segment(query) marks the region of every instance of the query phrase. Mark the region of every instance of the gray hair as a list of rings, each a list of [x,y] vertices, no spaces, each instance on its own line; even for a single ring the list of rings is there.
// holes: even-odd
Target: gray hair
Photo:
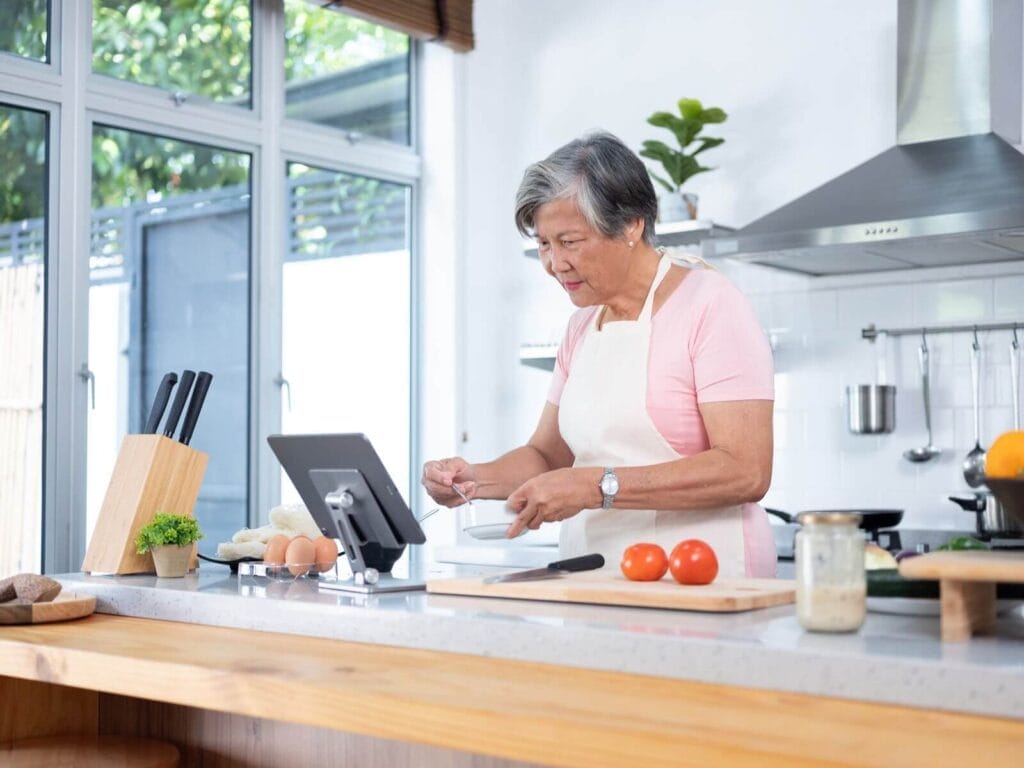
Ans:
[[[573,199],[582,215],[590,225],[607,237],[614,238],[622,236],[626,228],[639,218],[644,220],[643,240],[655,246],[655,224],[657,213],[657,197],[644,163],[617,137],[601,130],[570,142],[556,150],[544,160],[534,163],[526,169],[516,195],[515,220],[519,232],[526,237],[534,237],[536,212],[543,205],[556,199]]]

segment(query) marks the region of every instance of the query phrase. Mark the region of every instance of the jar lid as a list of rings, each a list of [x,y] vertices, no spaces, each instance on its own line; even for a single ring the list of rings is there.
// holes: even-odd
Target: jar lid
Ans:
[[[830,511],[810,511],[801,513],[796,516],[796,521],[801,525],[837,525],[858,526],[863,518],[860,514],[848,512]]]

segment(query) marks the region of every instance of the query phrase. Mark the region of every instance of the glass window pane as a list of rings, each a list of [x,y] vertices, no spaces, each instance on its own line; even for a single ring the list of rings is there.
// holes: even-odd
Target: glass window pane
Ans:
[[[89,315],[89,365],[96,378],[96,408],[89,411],[87,496],[87,536],[92,532],[123,434],[141,432],[163,373],[206,370],[215,375],[191,444],[210,455],[196,510],[205,537],[198,546],[206,554],[247,524],[248,468],[250,205],[250,155],[99,125],[93,134],[93,159]]]
[[[408,223],[410,192],[407,186],[294,164],[289,166],[290,241],[282,272],[282,371],[291,386],[291,397],[282,401],[282,426],[285,433],[364,432],[371,440],[404,498],[410,500],[411,283]],[[282,473],[282,499],[288,503],[299,499],[286,475]]]
[[[40,571],[42,518],[45,283],[47,210],[46,197],[47,156],[47,115],[0,104],[0,574]]]
[[[408,36],[354,17],[332,8],[323,8],[303,0],[285,0],[286,48],[285,58],[286,92],[286,113],[288,117],[352,131],[406,145],[410,143],[409,91],[410,43]]]
[[[252,67],[252,18],[249,0],[93,0],[93,70],[97,73],[132,82],[246,107],[250,106]]]
[[[0,52],[5,52],[40,61],[49,61],[48,35],[49,19],[49,0],[0,0],[3,10],[0,20]]]

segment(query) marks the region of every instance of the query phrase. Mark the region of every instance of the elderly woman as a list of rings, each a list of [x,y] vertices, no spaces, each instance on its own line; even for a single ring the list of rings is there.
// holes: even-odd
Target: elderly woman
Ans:
[[[521,233],[536,238],[544,270],[561,285],[575,308],[558,353],[548,398],[530,441],[491,462],[472,464],[458,457],[425,463],[422,483],[437,503],[453,507],[463,502],[452,486],[470,498],[504,499],[515,516],[507,536],[560,520],[560,555],[568,557],[597,551],[616,564],[627,546],[640,542],[656,542],[669,551],[682,539],[701,538],[716,551],[721,576],[774,576],[775,551],[767,518],[757,503],[769,488],[772,464],[773,369],[770,348],[748,300],[726,279],[703,263],[680,267],[655,246],[656,195],[644,165],[619,139],[607,133],[596,133],[569,143],[527,169],[517,193],[515,219]]]

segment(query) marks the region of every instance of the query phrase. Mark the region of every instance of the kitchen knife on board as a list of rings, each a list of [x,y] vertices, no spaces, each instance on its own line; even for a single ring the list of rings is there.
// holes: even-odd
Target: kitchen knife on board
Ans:
[[[160,422],[162,418],[170,396],[171,391],[178,380],[178,375],[172,372],[164,375],[159,386],[143,431],[144,434],[156,434]]]
[[[179,439],[185,445],[189,444],[195,429],[198,418],[213,378],[212,374],[201,370],[196,378],[194,390],[191,397]]]
[[[194,381],[196,375],[194,371],[186,369],[182,372],[176,394],[163,431],[163,435],[172,439],[182,412],[184,408]]]
[[[542,568],[514,572],[509,574],[490,576],[483,580],[485,584],[509,582],[527,581],[560,577],[571,573],[598,569],[604,566],[605,560],[601,554],[589,554],[582,556],[553,562]]]

